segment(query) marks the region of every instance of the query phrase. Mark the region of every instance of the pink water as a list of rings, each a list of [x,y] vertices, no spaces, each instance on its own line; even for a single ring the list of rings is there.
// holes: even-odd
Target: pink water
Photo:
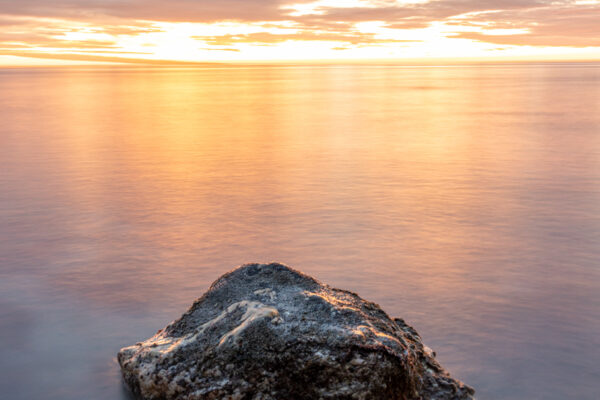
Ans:
[[[6,399],[125,399],[115,355],[119,348],[148,337],[181,314],[221,274],[240,263],[278,260],[336,286],[354,291],[414,325],[442,362],[457,377],[476,388],[479,399],[598,399],[600,382],[600,64],[529,64],[450,67],[257,67],[214,69],[140,69],[124,68],[0,70],[0,390]]]

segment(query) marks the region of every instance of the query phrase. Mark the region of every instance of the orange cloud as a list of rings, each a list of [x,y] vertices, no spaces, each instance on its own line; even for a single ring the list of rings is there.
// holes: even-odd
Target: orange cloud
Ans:
[[[153,0],[57,0],[50,3],[45,0],[0,0],[0,50],[3,54],[60,59],[75,57],[93,61],[93,54],[129,62],[159,62],[166,61],[186,62],[251,60],[300,59],[352,58],[357,59],[442,58],[539,57],[600,59],[600,1],[594,0],[289,0],[175,0],[168,2]]]

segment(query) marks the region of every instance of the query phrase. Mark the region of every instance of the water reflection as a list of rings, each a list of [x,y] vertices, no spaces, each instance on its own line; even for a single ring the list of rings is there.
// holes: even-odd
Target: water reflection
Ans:
[[[599,390],[600,306],[598,261],[600,254],[600,67],[594,64],[423,68],[363,67],[244,68],[197,70],[2,70],[0,76],[0,346],[5,355],[0,362],[0,389],[12,399],[90,399],[123,398],[114,357],[118,348],[149,336],[177,316],[226,269],[243,262],[278,260],[291,264],[331,284],[353,290],[414,324],[450,371],[478,389],[479,398],[594,398]]]

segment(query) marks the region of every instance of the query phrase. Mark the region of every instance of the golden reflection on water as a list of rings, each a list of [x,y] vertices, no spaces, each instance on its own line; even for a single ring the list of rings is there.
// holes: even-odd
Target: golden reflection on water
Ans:
[[[600,240],[600,112],[599,67],[592,65],[508,65],[434,68],[358,67],[238,68],[197,70],[137,69],[0,71],[0,169],[0,221],[4,310],[27,310],[29,324],[12,322],[7,338],[13,345],[18,335],[30,338],[15,357],[45,357],[60,362],[76,354],[64,346],[42,356],[37,349],[47,338],[65,335],[89,352],[86,339],[111,326],[112,337],[99,336],[97,349],[89,357],[104,374],[115,349],[148,336],[184,310],[218,275],[243,262],[278,260],[381,304],[389,313],[413,323],[452,372],[477,388],[482,398],[563,398],[574,394],[564,388],[580,387],[579,398],[593,398],[595,357],[582,357],[598,348],[599,308],[597,259]],[[84,388],[91,399],[112,397],[117,375],[112,372],[101,387],[91,375],[56,375],[54,384],[70,388],[74,399]],[[33,398],[49,389],[35,384],[25,393],[8,386],[4,392]],[[66,323],[72,328],[66,334],[59,327]],[[52,315],[57,324],[39,315]]]

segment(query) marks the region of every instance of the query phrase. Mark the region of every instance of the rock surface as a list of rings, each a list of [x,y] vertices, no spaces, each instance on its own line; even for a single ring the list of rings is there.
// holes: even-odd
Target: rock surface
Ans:
[[[418,333],[401,319],[392,319],[377,305],[362,299],[354,293],[329,287],[308,276],[280,264],[248,264],[224,275],[181,317],[146,341],[122,349],[117,356],[125,381],[136,396],[143,399],[380,399],[472,399],[473,389],[454,379],[438,364],[432,351],[422,344]]]

